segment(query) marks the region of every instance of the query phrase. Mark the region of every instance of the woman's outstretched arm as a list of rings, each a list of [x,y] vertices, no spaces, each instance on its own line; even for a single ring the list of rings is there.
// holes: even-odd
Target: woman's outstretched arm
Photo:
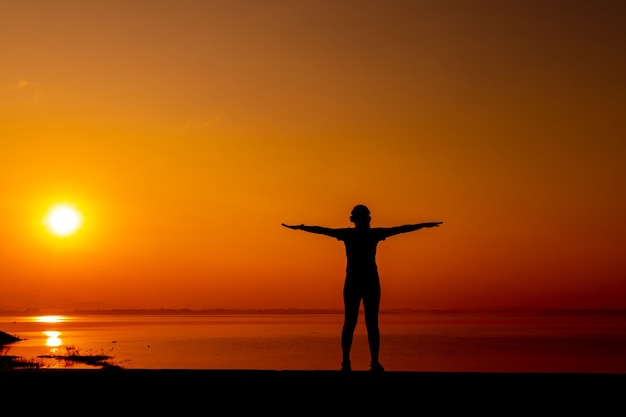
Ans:
[[[306,232],[320,234],[329,236],[336,237],[336,229],[318,226],[309,226],[301,224],[302,225],[287,225],[283,223],[282,226],[292,229],[297,230],[301,230]]]
[[[402,233],[412,232],[424,228],[428,228],[437,227],[444,222],[425,222],[427,223],[412,224],[393,227],[386,228],[387,234],[386,232],[387,237]]]

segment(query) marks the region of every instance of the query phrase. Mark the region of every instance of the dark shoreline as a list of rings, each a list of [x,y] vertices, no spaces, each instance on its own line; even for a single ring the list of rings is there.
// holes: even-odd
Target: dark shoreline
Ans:
[[[331,411],[340,407],[372,412],[372,407],[382,407],[389,412],[406,410],[408,414],[420,414],[436,407],[437,413],[456,410],[464,412],[470,410],[508,415],[517,410],[534,411],[541,414],[553,411],[561,415],[566,410],[579,412],[587,410],[596,415],[610,414],[619,415],[626,405],[626,374],[538,373],[388,372],[378,375],[363,370],[345,374],[338,371],[194,370],[168,369],[21,369],[17,370],[0,370],[0,392],[5,399],[28,394],[40,401],[61,404],[67,399],[96,401],[99,407],[113,412],[120,407],[159,411],[174,409],[200,410],[209,407],[228,407],[228,411],[249,410],[278,412],[291,410],[293,415],[306,414],[306,410]]]

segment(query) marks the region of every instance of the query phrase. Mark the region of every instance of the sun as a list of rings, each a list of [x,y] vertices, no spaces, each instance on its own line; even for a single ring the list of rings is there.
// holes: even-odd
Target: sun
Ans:
[[[79,210],[70,204],[64,203],[54,205],[50,208],[45,217],[44,222],[50,233],[62,237],[71,235],[77,232],[82,225],[82,216]]]

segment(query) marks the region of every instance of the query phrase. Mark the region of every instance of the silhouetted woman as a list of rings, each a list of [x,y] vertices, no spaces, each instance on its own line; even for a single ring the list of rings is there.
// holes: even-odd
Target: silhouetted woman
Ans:
[[[318,226],[294,225],[281,225],[291,229],[330,236],[344,242],[347,260],[346,273],[343,291],[344,309],[344,321],[341,340],[342,352],[342,371],[351,371],[350,353],[355,329],[357,324],[360,305],[362,300],[371,358],[370,371],[381,372],[385,370],[379,361],[380,334],[378,320],[381,292],[380,282],[376,262],[376,250],[378,242],[383,241],[388,237],[425,228],[436,227],[443,222],[433,222],[398,226],[385,228],[381,227],[374,228],[370,227],[371,218],[369,209],[364,205],[357,205],[352,210],[350,218],[355,227],[351,228],[330,228]]]

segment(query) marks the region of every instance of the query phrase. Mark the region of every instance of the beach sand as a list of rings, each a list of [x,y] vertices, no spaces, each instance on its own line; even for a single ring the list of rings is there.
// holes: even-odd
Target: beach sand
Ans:
[[[15,410],[46,412],[56,410],[65,415],[86,415],[95,413],[142,414],[152,413],[181,415],[198,414],[268,413],[286,415],[309,415],[313,413],[359,413],[393,415],[446,415],[468,412],[503,416],[524,414],[561,415],[572,412],[585,415],[623,415],[626,402],[626,374],[510,373],[386,372],[377,376],[363,370],[346,374],[336,371],[197,370],[86,369],[21,369],[16,370],[0,370],[0,394],[6,404],[15,401]]]

